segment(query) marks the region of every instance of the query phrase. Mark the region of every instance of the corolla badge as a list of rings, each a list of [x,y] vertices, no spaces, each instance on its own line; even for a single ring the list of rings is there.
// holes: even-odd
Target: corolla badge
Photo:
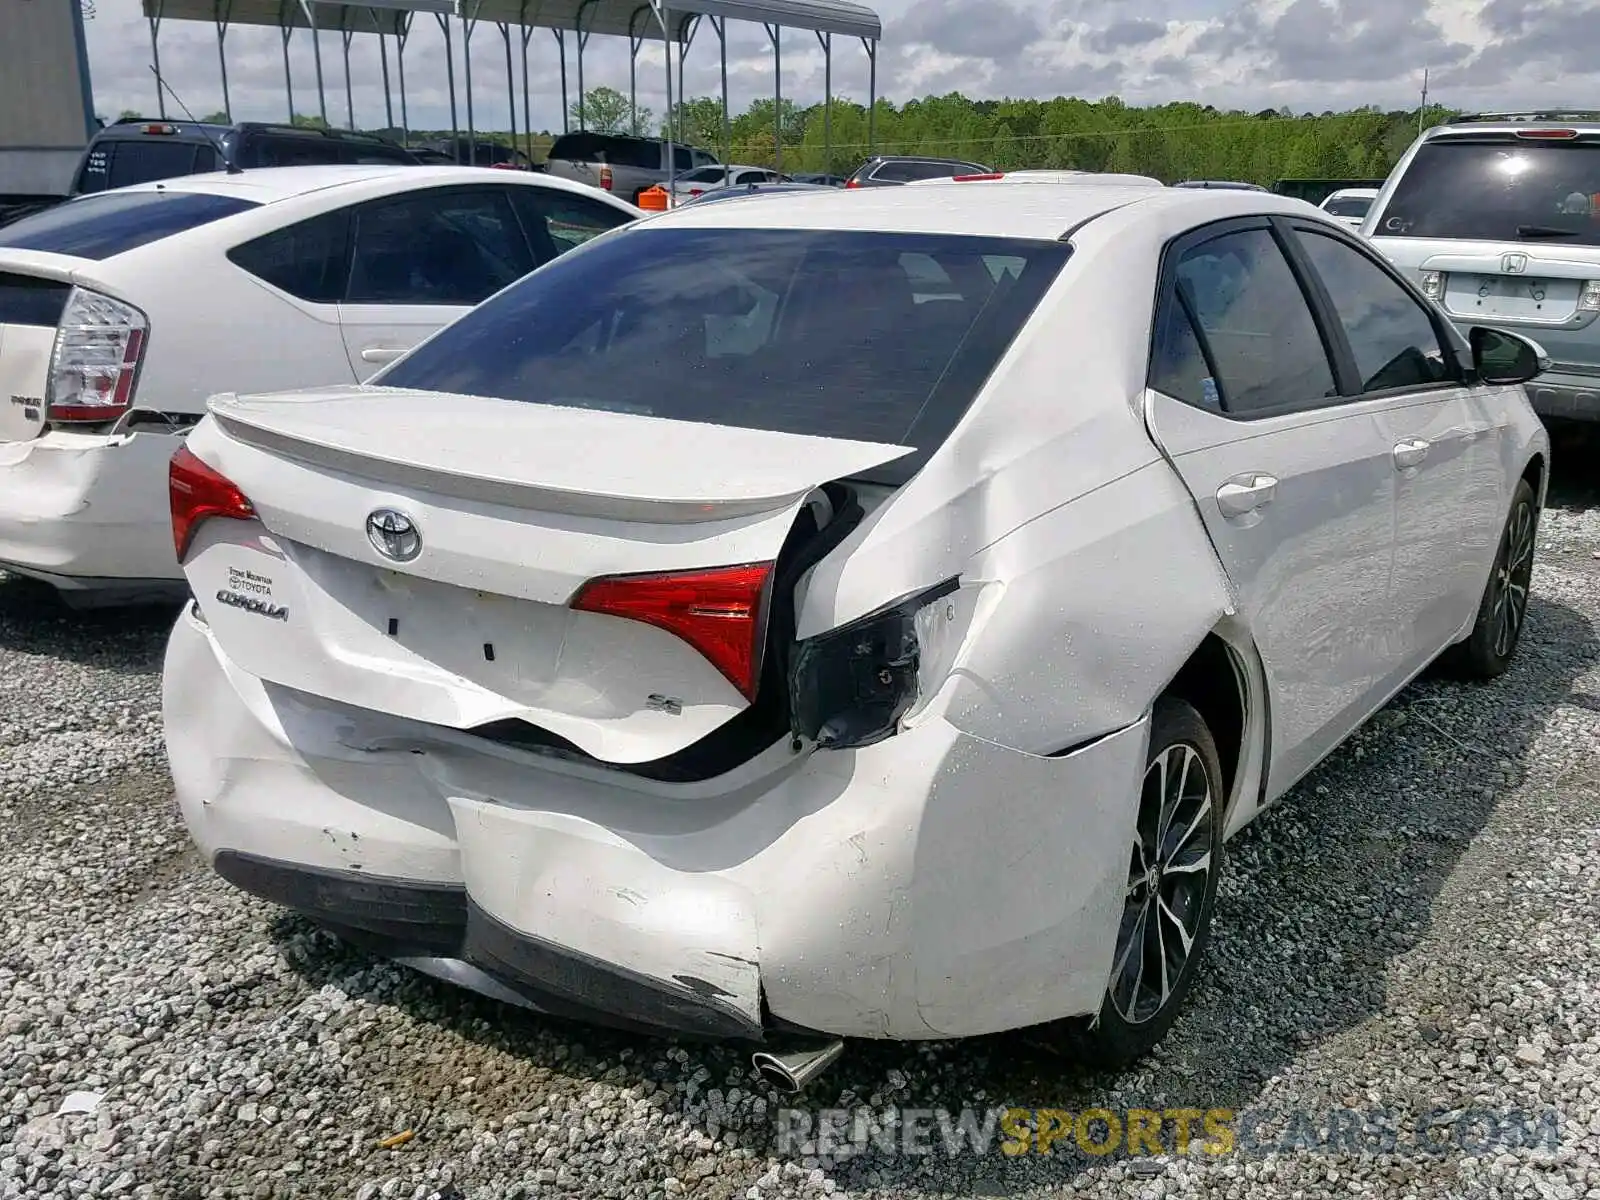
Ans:
[[[421,551],[422,545],[421,535],[414,521],[406,514],[390,508],[380,508],[372,512],[366,519],[366,531],[370,542],[382,556],[392,561],[405,562],[415,559]]]

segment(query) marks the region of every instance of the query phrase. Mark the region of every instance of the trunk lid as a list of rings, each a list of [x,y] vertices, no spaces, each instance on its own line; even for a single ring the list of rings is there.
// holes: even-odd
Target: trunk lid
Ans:
[[[41,433],[46,419],[46,395],[57,326],[74,284],[72,270],[80,261],[63,256],[13,250],[0,255],[0,444],[30,441]]]
[[[909,454],[899,447],[439,393],[342,387],[279,397],[215,397],[209,418],[189,438],[189,448],[249,496],[260,521],[211,520],[201,526],[184,567],[206,618],[229,658],[245,671],[283,686],[422,721],[467,730],[519,719],[596,759],[619,764],[646,763],[681,751],[749,707],[748,698],[699,650],[654,624],[570,607],[583,585],[604,576],[692,571],[775,560],[803,506],[819,486]],[[408,561],[386,556],[367,524],[379,512],[401,513],[420,541]]]

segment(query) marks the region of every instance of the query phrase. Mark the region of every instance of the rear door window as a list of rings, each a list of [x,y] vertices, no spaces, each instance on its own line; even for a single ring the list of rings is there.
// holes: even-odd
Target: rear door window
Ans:
[[[196,173],[197,146],[193,143],[153,138],[113,142],[107,185],[108,190]]]
[[[1248,417],[1326,402],[1338,395],[1332,365],[1307,300],[1272,232],[1262,227],[1223,234],[1185,251],[1178,263],[1175,282],[1197,323],[1217,369],[1221,405],[1230,413]]]
[[[254,202],[232,197],[190,192],[153,190],[128,193],[107,193],[78,197],[0,229],[0,247],[35,250],[97,260],[107,258],[260,206]]]
[[[512,200],[533,250],[535,265],[541,265],[607,231],[632,220],[628,213],[599,202],[551,188],[522,187],[511,190]]]
[[[229,259],[243,270],[297,298],[314,303],[337,303],[344,298],[348,269],[350,210],[343,209],[302,221],[236,247],[228,252]]]
[[[373,380],[386,385],[905,445],[921,452],[884,469],[884,482],[901,482],[946,437],[1069,258],[1070,247],[1057,241],[808,230],[678,228],[624,233],[563,257],[459,320]]]
[[[535,262],[504,188],[436,189],[363,205],[356,209],[352,262],[346,302],[354,304],[475,305],[533,269]]]
[[[1542,141],[1486,136],[1469,138],[1445,137],[1424,143],[1401,176],[1374,232],[1376,236],[1481,240],[1600,246],[1600,140]]]

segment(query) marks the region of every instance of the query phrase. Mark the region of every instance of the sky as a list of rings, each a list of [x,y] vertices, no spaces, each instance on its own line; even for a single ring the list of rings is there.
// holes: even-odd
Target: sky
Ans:
[[[1183,100],[1256,110],[1269,107],[1318,112],[1370,104],[1386,108],[1415,107],[1426,67],[1431,77],[1430,99],[1453,107],[1496,108],[1581,104],[1600,87],[1600,0],[1151,0],[1137,5],[1121,0],[877,0],[884,27],[877,74],[879,95],[895,100],[958,91],[972,97],[1118,96],[1135,105]],[[111,119],[125,109],[156,112],[149,29],[136,0],[97,0],[87,31],[96,110]],[[281,44],[276,29],[234,25],[225,39],[234,119],[282,120],[287,112]],[[196,117],[223,107],[214,25],[168,19],[159,29],[162,74]],[[406,50],[407,110],[413,128],[449,128],[444,42],[434,18],[420,15]],[[728,24],[729,98],[736,110],[772,92],[772,49],[760,25]],[[508,123],[504,47],[496,27],[480,23],[472,41],[475,128],[505,129]],[[538,30],[528,45],[533,127],[560,129],[562,106],[557,45],[549,31]],[[822,101],[824,84],[822,56],[814,33],[790,29],[782,34],[783,96],[803,105]],[[350,78],[356,128],[387,125],[377,38],[363,33],[351,45]],[[627,39],[593,37],[584,56],[585,85],[628,89]],[[833,95],[866,100],[868,61],[858,41],[834,38]],[[687,52],[687,94],[714,95],[719,91],[716,40],[705,27]],[[342,127],[348,120],[341,38],[324,32],[322,50],[329,120]],[[310,33],[299,30],[290,43],[296,111],[317,112]],[[638,100],[660,117],[665,107],[660,44],[639,53]],[[454,45],[461,128],[467,127],[459,30]],[[576,55],[568,35],[569,99],[576,97]]]

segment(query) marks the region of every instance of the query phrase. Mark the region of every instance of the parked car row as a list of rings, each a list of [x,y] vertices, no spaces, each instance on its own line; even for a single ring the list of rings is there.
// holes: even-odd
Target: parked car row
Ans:
[[[1149,1051],[1179,1015],[1209,938],[1224,844],[1435,661],[1480,680],[1507,670],[1522,635],[1550,445],[1524,391],[1550,364],[1541,346],[1492,322],[1455,325],[1419,284],[1336,216],[1266,192],[950,163],[890,191],[880,158],[857,188],[751,183],[648,217],[619,198],[634,182],[607,153],[610,189],[524,172],[330,167],[200,176],[85,197],[0,232],[0,563],[91,595],[108,579],[172,584],[156,557],[189,587],[166,654],[163,708],[176,796],[194,840],[222,878],[426,972],[532,1010],[643,1031],[747,1040],[771,1082],[794,1091],[840,1053],[840,1038],[943,1039],[1038,1025],[1078,1057],[1121,1065]]]

